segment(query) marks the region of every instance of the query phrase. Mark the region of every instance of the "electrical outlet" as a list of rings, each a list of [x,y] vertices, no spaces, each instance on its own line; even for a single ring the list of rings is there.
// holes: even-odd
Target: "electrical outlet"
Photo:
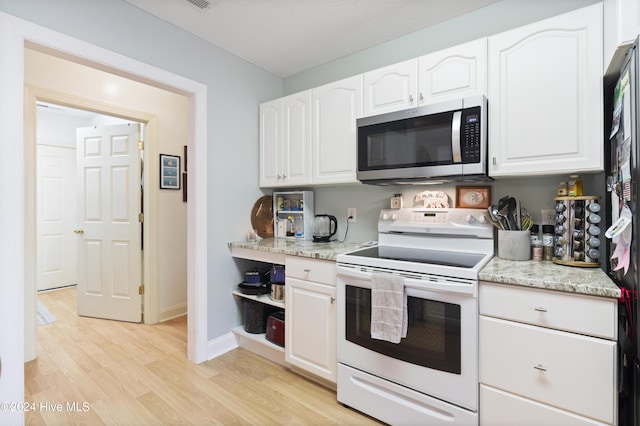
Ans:
[[[542,225],[550,224],[553,225],[555,224],[555,211],[552,209],[542,209],[541,211],[542,217],[541,219]]]
[[[356,208],[348,208],[347,216],[348,218],[350,217],[352,218],[347,220],[350,222],[356,222]]]

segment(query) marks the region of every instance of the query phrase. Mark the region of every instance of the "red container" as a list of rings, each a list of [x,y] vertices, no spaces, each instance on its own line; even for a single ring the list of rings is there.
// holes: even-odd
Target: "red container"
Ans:
[[[274,313],[273,313],[268,317],[266,331],[266,339],[275,344],[284,347],[285,335],[285,311],[279,311]]]

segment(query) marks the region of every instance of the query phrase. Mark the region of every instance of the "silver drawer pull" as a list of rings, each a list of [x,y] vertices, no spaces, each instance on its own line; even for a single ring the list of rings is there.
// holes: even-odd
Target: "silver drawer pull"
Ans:
[[[540,312],[547,312],[547,309],[543,307],[535,307],[534,310]]]
[[[309,273],[310,271],[310,269],[304,269],[304,272]]]
[[[542,371],[547,371],[547,369],[540,364],[536,364],[538,365],[534,365],[534,369],[536,369]]]

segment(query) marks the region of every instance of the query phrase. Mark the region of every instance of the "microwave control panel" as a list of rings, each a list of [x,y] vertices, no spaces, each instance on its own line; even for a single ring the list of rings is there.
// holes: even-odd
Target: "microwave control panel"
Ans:
[[[481,154],[480,149],[481,130],[480,117],[480,107],[476,108],[471,108],[463,112],[463,118],[464,122],[462,130],[462,138],[461,155],[463,163],[479,163]]]

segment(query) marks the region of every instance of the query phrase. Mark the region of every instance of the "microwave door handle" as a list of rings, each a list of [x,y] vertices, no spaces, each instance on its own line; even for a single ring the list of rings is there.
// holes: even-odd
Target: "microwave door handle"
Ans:
[[[453,112],[451,141],[452,145],[453,163],[461,163],[462,161],[461,157],[460,140],[461,119],[462,111]]]

